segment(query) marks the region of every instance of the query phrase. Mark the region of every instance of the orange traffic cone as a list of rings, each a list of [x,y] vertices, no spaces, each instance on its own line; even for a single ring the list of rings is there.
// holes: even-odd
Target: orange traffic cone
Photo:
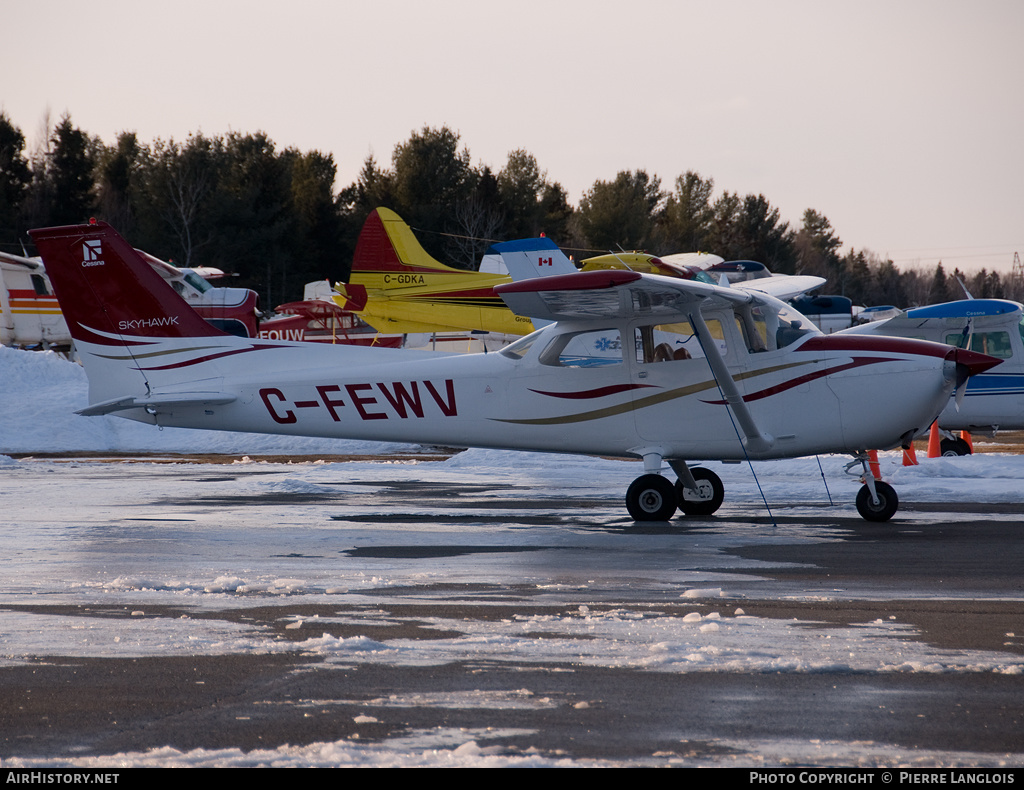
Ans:
[[[918,461],[916,457],[916,451],[912,442],[909,447],[903,451],[903,466],[909,466],[918,465]]]
[[[868,452],[869,458],[869,464],[872,474],[877,481],[881,479],[880,465],[878,459],[877,450],[872,450]]]
[[[964,430],[960,435],[962,440],[965,441],[970,449],[972,455],[974,451],[973,446],[973,442],[971,436],[969,432]]]
[[[937,422],[934,422],[931,427],[929,437],[927,458],[934,458],[941,457],[940,437]]]

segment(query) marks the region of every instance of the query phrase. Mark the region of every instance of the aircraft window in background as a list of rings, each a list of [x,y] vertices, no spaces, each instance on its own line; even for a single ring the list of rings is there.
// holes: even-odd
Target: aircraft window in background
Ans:
[[[1007,359],[1012,356],[1012,350],[1009,333],[1000,331],[998,332],[983,332],[971,334],[970,350],[980,352],[996,358]],[[962,348],[966,347],[966,339],[961,333],[947,335],[945,340],[946,344]]]
[[[47,296],[51,295],[47,287],[45,279],[40,275],[32,274],[30,277],[36,295],[41,296]]]
[[[213,287],[210,283],[201,277],[191,272],[189,272],[184,274],[183,279],[195,288],[199,293],[204,293]]]
[[[621,334],[617,328],[604,329],[562,334],[555,337],[549,346],[542,351],[539,358],[542,364],[554,366],[586,368],[601,367],[623,363]]]

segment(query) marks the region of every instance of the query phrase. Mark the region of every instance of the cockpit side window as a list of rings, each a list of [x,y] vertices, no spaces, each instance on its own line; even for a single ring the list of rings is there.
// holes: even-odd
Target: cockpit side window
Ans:
[[[808,319],[796,310],[787,307],[774,311],[756,307],[755,311],[763,311],[767,332],[767,342],[769,350],[781,349],[809,335],[822,335],[821,331]]]
[[[759,306],[750,304],[738,305],[734,310],[736,324],[749,353],[759,353],[769,350],[768,343],[768,331],[766,321],[763,312]]]
[[[699,338],[689,322],[684,321],[670,324],[644,325],[635,329],[634,341],[636,362],[643,364],[666,362],[676,362],[705,357]],[[724,329],[720,321],[716,319],[706,320],[710,336],[709,341],[715,342],[720,352],[724,355],[728,352]]]
[[[191,272],[189,272],[184,274],[183,279],[199,292],[204,293],[214,287],[210,283],[201,277]]]

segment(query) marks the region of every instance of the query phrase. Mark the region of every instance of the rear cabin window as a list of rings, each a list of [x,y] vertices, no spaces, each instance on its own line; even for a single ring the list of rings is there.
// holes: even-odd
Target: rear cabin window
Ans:
[[[36,295],[41,296],[47,296],[51,295],[46,282],[42,276],[33,274],[30,277]]]
[[[540,355],[539,359],[542,364],[554,366],[577,368],[592,368],[623,364],[622,339],[618,329],[606,329],[564,334],[556,336],[551,343]]]

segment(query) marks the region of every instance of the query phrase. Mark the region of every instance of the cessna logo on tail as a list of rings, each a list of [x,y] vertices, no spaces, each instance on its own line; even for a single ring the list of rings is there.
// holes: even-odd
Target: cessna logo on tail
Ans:
[[[83,254],[82,266],[85,267],[106,265],[101,257],[102,253],[102,247],[101,240],[98,239],[94,240],[88,240],[84,241],[82,246]]]

